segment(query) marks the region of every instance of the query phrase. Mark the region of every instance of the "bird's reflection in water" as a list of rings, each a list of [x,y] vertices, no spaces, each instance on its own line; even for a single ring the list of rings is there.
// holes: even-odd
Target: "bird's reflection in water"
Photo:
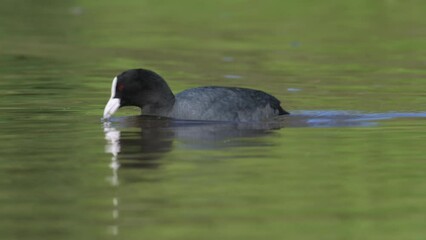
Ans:
[[[123,168],[139,168],[156,169],[160,164],[156,160],[166,153],[172,151],[175,142],[178,141],[181,147],[189,149],[217,149],[230,147],[243,146],[261,145],[266,143],[259,141],[238,141],[244,138],[263,136],[272,133],[274,129],[279,129],[283,127],[284,122],[283,118],[277,121],[260,123],[241,123],[219,122],[193,121],[184,121],[148,116],[137,116],[133,117],[127,117],[115,118],[108,122],[104,122],[104,131],[107,142],[106,148],[106,152],[113,154],[116,159],[114,164]],[[121,160],[118,164],[118,156]]]

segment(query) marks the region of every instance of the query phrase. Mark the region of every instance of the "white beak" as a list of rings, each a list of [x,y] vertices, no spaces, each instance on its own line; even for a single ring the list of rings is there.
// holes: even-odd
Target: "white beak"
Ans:
[[[112,116],[118,109],[120,106],[120,99],[116,98],[111,98],[108,102],[106,106],[105,107],[103,115],[104,118],[108,118]]]
[[[117,78],[116,76],[113,80],[111,88],[111,97],[106,105],[104,109],[103,117],[105,118],[109,118],[110,117],[117,111],[120,106],[120,99],[118,98],[114,98],[116,92],[115,91],[117,83]]]

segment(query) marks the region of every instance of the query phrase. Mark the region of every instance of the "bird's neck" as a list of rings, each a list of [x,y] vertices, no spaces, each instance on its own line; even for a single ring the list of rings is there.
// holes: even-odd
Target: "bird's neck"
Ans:
[[[170,95],[159,100],[152,104],[148,104],[142,107],[141,106],[141,110],[142,114],[149,115],[161,116],[168,117],[169,114],[173,108],[175,103],[175,98],[173,94],[170,94]]]

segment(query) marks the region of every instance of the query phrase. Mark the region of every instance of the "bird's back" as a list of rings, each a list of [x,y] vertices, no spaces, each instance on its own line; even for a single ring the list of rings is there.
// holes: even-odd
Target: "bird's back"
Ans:
[[[170,117],[178,119],[204,120],[227,121],[240,121],[244,122],[255,121],[259,121],[271,118],[278,115],[289,114],[280,107],[280,101],[274,97],[262,91],[244,88],[224,87],[200,87],[186,90],[177,94],[175,105],[170,113]]]

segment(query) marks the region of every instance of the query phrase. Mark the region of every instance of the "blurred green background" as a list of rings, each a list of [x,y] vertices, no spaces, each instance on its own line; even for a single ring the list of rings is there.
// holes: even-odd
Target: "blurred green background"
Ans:
[[[426,20],[426,2],[422,0],[327,0],[323,1],[233,0],[204,1],[138,0],[106,1],[0,0],[0,175],[0,233],[3,239],[230,239],[423,239],[425,235],[426,170],[424,148],[425,118],[390,119],[372,127],[284,128],[262,137],[230,139],[218,147],[196,148],[177,138],[167,138],[168,148],[153,153],[141,146],[140,129],[121,129],[121,153],[118,157],[121,168],[111,170],[111,158],[100,120],[104,105],[109,97],[112,77],[127,69],[141,67],[154,70],[164,76],[174,92],[197,86],[210,85],[237,86],[261,89],[278,97],[286,110],[339,110],[377,113],[394,112],[424,112],[426,104]],[[133,164],[135,159],[149,159],[150,169]],[[137,109],[122,109],[120,115],[134,115],[139,113]]]

